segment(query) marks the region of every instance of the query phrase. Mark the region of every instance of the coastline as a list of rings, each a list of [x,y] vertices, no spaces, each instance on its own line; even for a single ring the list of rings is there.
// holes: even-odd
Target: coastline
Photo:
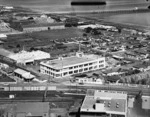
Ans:
[[[88,20],[93,20],[98,23],[106,25],[112,25],[110,26],[120,27],[124,28],[133,29],[143,32],[149,32],[150,30],[150,26],[146,26],[132,23],[127,23],[117,22],[109,20],[107,20],[108,17],[108,19],[112,16],[122,15],[131,14],[146,13],[150,13],[150,9],[139,9],[137,10],[125,10],[121,11],[123,10],[119,11],[110,11],[106,13],[106,12],[95,13],[91,14],[89,12],[88,16],[87,14],[78,15],[79,17],[84,18]]]
[[[66,12],[68,11],[56,12],[52,12],[46,11],[35,9],[19,6],[10,6],[13,7],[15,9],[20,9],[20,11],[24,10],[23,11],[25,12],[21,12],[20,13],[25,14],[42,14],[40,15],[44,14],[48,14],[61,15],[74,16],[72,17],[76,16],[74,17],[84,18],[88,20],[94,20],[96,22],[106,25],[110,25],[118,27],[122,27],[132,29],[138,30],[143,32],[143,31],[145,32],[150,31],[150,28],[147,26],[140,25],[129,23],[125,23],[117,22],[113,21],[113,22],[107,20],[107,18],[109,18],[111,16],[126,14],[144,13],[150,12],[150,9],[147,8],[143,9],[133,9],[123,10],[107,11],[94,10],[88,11],[80,11],[72,12],[70,11]],[[2,7],[6,7],[6,5],[0,5]]]
[[[115,23],[117,22],[112,22],[102,21],[103,24],[107,25],[116,26],[114,27],[119,27],[123,28],[132,29],[145,33],[145,32],[149,32],[150,30],[150,28],[146,27],[147,26],[133,24],[129,23],[123,23],[119,22]]]

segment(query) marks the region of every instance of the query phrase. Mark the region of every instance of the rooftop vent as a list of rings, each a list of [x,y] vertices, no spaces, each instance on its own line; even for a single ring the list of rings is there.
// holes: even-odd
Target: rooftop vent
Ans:
[[[116,103],[116,108],[119,108],[119,103]]]

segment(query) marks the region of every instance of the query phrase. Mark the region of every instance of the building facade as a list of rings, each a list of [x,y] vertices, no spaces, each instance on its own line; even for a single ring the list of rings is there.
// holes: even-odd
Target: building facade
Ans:
[[[48,24],[34,25],[27,25],[23,26],[23,31],[28,33],[31,32],[35,32],[42,31],[51,30],[64,29],[65,29],[65,25],[62,23],[48,23]]]
[[[94,55],[85,55],[82,53],[76,53],[76,56],[69,57],[56,59],[54,60],[42,62],[40,64],[40,71],[41,73],[49,75],[55,78],[60,78],[69,76],[75,74],[83,73],[86,72],[100,69],[105,68],[105,57],[102,57]]]

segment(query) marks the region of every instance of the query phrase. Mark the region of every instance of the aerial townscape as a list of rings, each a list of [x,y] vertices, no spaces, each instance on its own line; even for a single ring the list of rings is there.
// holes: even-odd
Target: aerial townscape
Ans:
[[[72,6],[70,12],[45,12],[18,5],[19,0],[18,1],[17,6],[13,5],[1,5],[0,8],[0,117],[150,117],[150,16],[150,9],[148,5],[148,0],[146,2],[148,6],[144,8],[134,7],[132,9],[112,10],[104,10],[76,11],[75,8],[82,7],[98,7],[95,5],[106,6],[109,4],[109,0],[95,2],[75,1],[68,3]],[[124,23],[124,20],[118,20],[123,17],[125,20],[125,16],[130,15],[134,16],[134,20],[128,19],[132,22],[138,19],[142,18],[141,14],[148,14],[148,18],[143,21],[148,23],[145,26],[139,23],[136,24]],[[122,1],[129,1],[127,0],[119,0]]]

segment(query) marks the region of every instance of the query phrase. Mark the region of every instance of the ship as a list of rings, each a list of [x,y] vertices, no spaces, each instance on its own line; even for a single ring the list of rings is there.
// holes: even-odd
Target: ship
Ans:
[[[71,6],[85,6],[83,5],[88,6],[86,5],[91,6],[96,5],[94,6],[98,5],[96,6],[102,5],[106,5],[106,1],[72,1],[71,4]]]

